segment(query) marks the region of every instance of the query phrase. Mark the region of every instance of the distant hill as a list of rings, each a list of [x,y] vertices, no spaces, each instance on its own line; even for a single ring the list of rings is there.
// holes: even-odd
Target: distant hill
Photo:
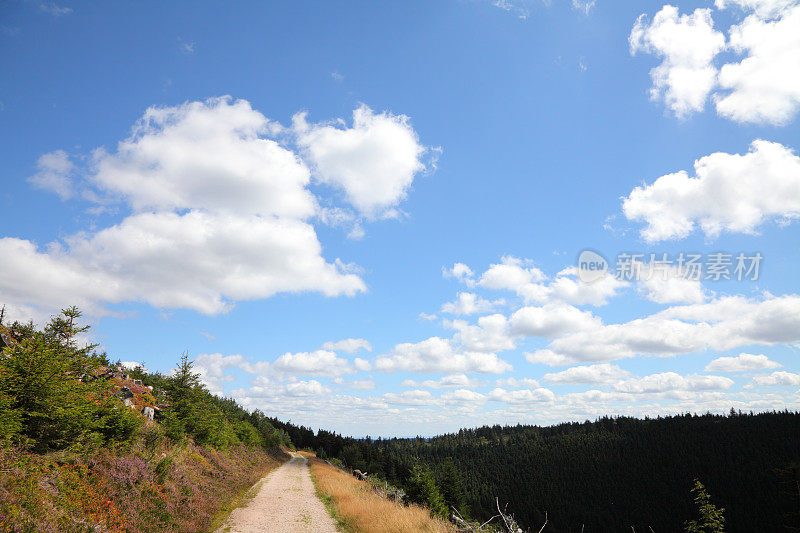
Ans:
[[[701,480],[710,493],[713,503],[725,509],[726,531],[745,532],[800,531],[800,413],[792,412],[747,414],[733,413],[727,416],[709,415],[687,415],[653,419],[605,418],[593,422],[564,424],[548,427],[526,426],[489,426],[426,439],[347,439],[325,431],[314,434],[309,429],[273,422],[288,433],[297,446],[315,448],[320,456],[337,457],[349,465],[406,487],[417,463],[431,470],[451,505],[459,500],[475,518],[487,518],[494,514],[496,496],[525,526],[539,528],[548,512],[548,532],[603,531],[635,531],[682,532],[685,521],[695,518],[697,510],[689,494],[695,478]]]

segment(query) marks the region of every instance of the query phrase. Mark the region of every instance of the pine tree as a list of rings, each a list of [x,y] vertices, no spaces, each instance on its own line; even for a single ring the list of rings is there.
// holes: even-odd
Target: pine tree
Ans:
[[[410,501],[426,506],[430,511],[434,515],[443,517],[447,515],[447,508],[431,471],[417,463],[412,469],[410,478],[407,485],[407,496]]]
[[[711,499],[704,485],[697,479],[695,479],[692,491],[694,501],[698,508],[700,519],[687,521],[685,525],[685,531],[688,533],[724,533],[724,508],[718,508],[711,503]]]

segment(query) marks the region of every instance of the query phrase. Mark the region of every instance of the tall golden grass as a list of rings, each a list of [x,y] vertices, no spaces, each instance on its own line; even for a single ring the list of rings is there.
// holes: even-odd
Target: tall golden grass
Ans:
[[[431,517],[428,509],[415,505],[405,506],[401,503],[391,501],[371,492],[368,483],[358,480],[353,476],[318,459],[313,454],[302,453],[308,460],[312,475],[318,490],[323,498],[330,501],[340,522],[344,524],[344,530],[361,533],[415,533],[422,532],[451,533],[456,530],[445,522]]]

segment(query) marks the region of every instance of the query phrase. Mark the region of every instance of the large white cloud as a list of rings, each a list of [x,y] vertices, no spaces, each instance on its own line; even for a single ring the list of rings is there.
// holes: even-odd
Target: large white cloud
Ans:
[[[63,150],[44,155],[39,161],[39,172],[29,179],[35,186],[51,190],[66,200],[78,194],[105,207],[121,203],[133,212],[110,227],[75,234],[41,247],[30,241],[8,237],[1,239],[0,291],[13,314],[40,317],[60,307],[76,304],[93,314],[108,313],[107,305],[138,300],[160,307],[194,309],[207,314],[228,310],[236,301],[265,298],[278,293],[312,291],[330,296],[352,295],[367,289],[362,279],[340,260],[326,261],[312,221],[326,212],[309,189],[312,174],[299,156],[275,140],[288,132],[253,108],[247,101],[222,97],[170,107],[150,107],[132,129],[131,135],[112,150],[96,149],[87,168],[78,169]],[[407,119],[387,113],[376,114],[363,107],[357,109],[355,128],[343,130],[329,126],[308,126],[301,136],[304,153],[335,157],[335,173],[350,173],[364,179],[358,194],[368,195],[373,188],[377,197],[386,199],[387,180],[399,183],[391,199],[372,204],[375,209],[387,209],[401,202],[418,167],[417,138]],[[315,169],[324,173],[331,161],[314,158]],[[414,163],[409,163],[409,141],[414,143]]]
[[[305,219],[311,217],[315,210],[315,198],[306,188],[310,179],[309,171],[296,155],[273,140],[263,137],[277,126],[243,100],[233,101],[229,98],[217,98],[202,102],[193,102],[174,107],[155,107],[148,109],[133,129],[132,136],[118,144],[116,151],[111,154],[101,149],[94,153],[94,170],[91,180],[105,190],[122,197],[136,210],[198,209]]]
[[[378,356],[375,360],[373,365],[376,370],[384,372],[405,371],[423,373],[441,372],[445,373],[468,372],[491,373],[501,373],[511,370],[511,365],[500,359],[494,353],[474,352],[458,350],[454,347],[452,341],[438,337],[432,337],[416,343],[401,343],[385,354]]]
[[[722,33],[714,29],[710,9],[697,9],[690,15],[680,15],[676,6],[666,5],[654,17],[651,23],[644,14],[638,18],[630,34],[629,41],[631,53],[644,52],[653,53],[663,58],[662,63],[650,71],[653,83],[651,98],[662,99],[677,116],[682,117],[694,111],[702,110],[709,94],[716,82],[716,69],[712,63],[713,59],[725,47],[725,39]]]
[[[747,154],[732,154],[720,152],[703,157],[694,163],[695,176],[691,177],[684,171],[662,176],[651,184],[635,188],[623,202],[623,211],[627,219],[644,222],[648,225],[641,232],[642,237],[649,242],[686,237],[698,226],[708,237],[714,237],[723,232],[755,233],[764,222],[775,219],[785,221],[800,217],[800,158],[788,148],[778,143],[755,140]]]
[[[614,383],[627,377],[631,374],[618,366],[604,363],[593,365],[572,367],[560,372],[554,373],[548,373],[543,376],[543,379],[552,383],[565,384],[593,384]]]
[[[735,121],[752,123],[787,124],[795,117],[800,107],[800,45],[800,4],[795,0],[716,0],[715,5],[718,9],[737,7],[748,16],[728,28],[727,42],[722,32],[715,30],[711,9],[697,9],[690,15],[680,15],[676,7],[666,4],[655,16],[651,24],[643,14],[635,22],[629,38],[631,53],[646,52],[663,57],[662,63],[651,71],[652,82],[651,95],[653,99],[662,99],[677,116],[681,117],[703,109],[709,94],[713,97],[718,114]],[[717,70],[714,61],[722,51],[732,52],[736,57]]]
[[[320,376],[339,376],[344,374],[351,373],[355,371],[346,359],[338,357],[336,353],[326,350],[318,350],[311,352],[286,353],[277,358],[272,364],[272,368],[279,372],[307,375]]]
[[[740,122],[786,124],[795,116],[800,108],[800,21],[800,5],[788,6],[789,2],[759,2],[755,7],[755,13],[730,29],[729,48],[745,57],[741,60],[723,65],[719,72],[719,85],[722,91],[715,96],[716,109],[720,115]],[[775,20],[768,20],[772,17],[779,17]]]
[[[719,357],[710,362],[705,368],[706,371],[729,372],[742,372],[774,368],[780,367],[781,365],[762,354],[754,354],[742,353],[737,356]]]
[[[699,391],[722,390],[730,388],[734,382],[729,378],[718,376],[695,375],[683,376],[673,372],[654,374],[640,378],[629,379],[616,384],[614,388],[618,391],[637,394],[665,392],[670,391]]]
[[[365,105],[354,110],[352,127],[339,127],[343,124],[308,124],[305,112],[294,116],[293,129],[305,157],[311,164],[319,180],[343,190],[347,201],[364,216],[371,218],[392,215],[399,202],[404,199],[416,175],[426,168],[421,158],[427,149],[421,144],[407,116],[388,113],[375,113]]]
[[[557,273],[551,280],[538,268],[534,266],[532,261],[511,256],[503,256],[500,263],[490,265],[477,282],[473,281],[472,276],[462,269],[467,265],[457,264],[453,268],[459,267],[459,279],[468,285],[475,284],[487,289],[513,291],[527,302],[542,303],[561,301],[576,305],[588,304],[598,306],[606,304],[608,300],[616,295],[627,283],[611,275],[606,275],[592,283],[583,283],[578,280],[576,267],[568,267]]]
[[[800,386],[800,374],[783,371],[777,371],[768,375],[756,376],[754,377],[750,386]]]
[[[191,211],[182,215],[174,213],[144,213],[128,217],[119,224],[89,235],[79,234],[68,239],[66,249],[53,242],[46,250],[38,250],[33,242],[11,238],[0,239],[0,253],[4,257],[0,287],[4,297],[45,307],[67,306],[74,303],[94,313],[100,305],[125,301],[144,301],[158,307],[181,307],[208,313],[224,312],[234,301],[268,297],[280,292],[318,291],[331,296],[356,293],[365,290],[364,282],[356,275],[347,272],[343,265],[327,263],[321,255],[321,246],[311,225],[303,221],[254,215],[248,217],[199,211]]]
[[[780,297],[769,297],[759,300],[737,296],[719,298],[707,303],[671,307],[658,313],[622,323],[605,325],[567,334],[554,340],[545,348],[526,355],[529,362],[553,365],[562,365],[584,361],[600,362],[643,355],[667,356],[703,351],[707,349],[728,350],[747,345],[768,345],[800,341],[800,296],[789,295]]]

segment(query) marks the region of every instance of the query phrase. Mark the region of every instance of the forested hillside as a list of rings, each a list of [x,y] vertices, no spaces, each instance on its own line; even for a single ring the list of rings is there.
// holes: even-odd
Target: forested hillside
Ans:
[[[202,531],[212,524],[214,515],[239,491],[247,488],[271,468],[281,463],[286,456],[277,446],[291,444],[286,434],[273,426],[260,411],[248,412],[232,401],[211,395],[203,386],[185,354],[171,375],[123,369],[91,346],[80,346],[76,338],[87,329],[78,324],[80,313],[74,308],[66,310],[41,330],[28,323],[0,326],[0,531],[29,532],[104,531],[115,532]]]
[[[689,415],[654,419],[606,418],[593,422],[564,424],[550,427],[522,426],[484,427],[426,439],[344,439],[332,433],[282,425],[298,446],[314,447],[320,456],[334,456],[354,467],[404,487],[419,484],[421,466],[434,475],[442,499],[469,512],[475,518],[487,518],[495,513],[495,496],[526,526],[539,528],[547,512],[549,520],[545,531],[630,531],[632,526],[638,531],[680,531],[698,512],[690,492],[696,478],[704,484],[716,506],[724,508],[726,531],[794,531],[799,529],[800,414],[789,412],[746,414],[732,412],[729,416]]]

